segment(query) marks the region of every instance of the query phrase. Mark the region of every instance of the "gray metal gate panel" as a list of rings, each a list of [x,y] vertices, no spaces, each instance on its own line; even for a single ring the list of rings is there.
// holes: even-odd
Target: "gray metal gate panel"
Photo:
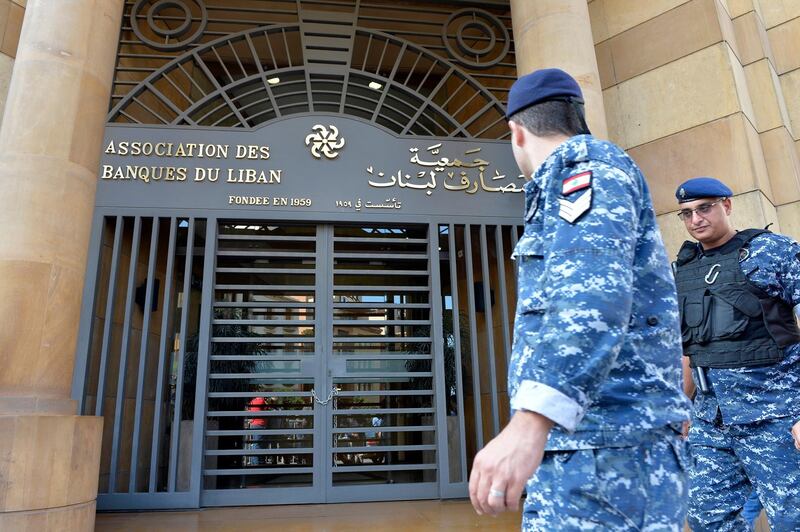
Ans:
[[[110,457],[100,473],[106,476],[98,493],[98,507],[108,509],[197,507],[199,491],[188,485],[176,486],[177,460],[188,460],[186,469],[191,475],[191,456],[180,458],[177,452],[161,454],[161,450],[166,442],[177,451],[178,441],[182,436],[174,423],[184,421],[181,413],[183,394],[177,389],[165,398],[166,374],[170,372],[178,382],[183,379],[186,367],[168,367],[168,346],[180,341],[179,353],[185,355],[187,335],[194,333],[185,326],[188,312],[184,312],[180,334],[174,337],[171,332],[173,264],[177,253],[176,236],[178,225],[187,226],[186,219],[150,217],[133,212],[111,216],[99,211],[95,219],[90,251],[93,258],[87,268],[96,283],[85,290],[77,358],[73,387],[83,413],[107,414],[103,455]],[[193,272],[191,254],[195,234],[184,231],[189,260],[184,271],[183,293],[187,296]],[[162,432],[162,418],[171,411],[169,435]],[[205,260],[194,261],[198,271],[206,267]],[[159,321],[154,314],[160,300],[162,316]],[[163,457],[166,462],[164,475],[159,474]],[[183,303],[187,306],[192,299],[184,296]],[[129,271],[123,276],[121,270],[126,265]],[[187,395],[194,397],[194,388]],[[124,302],[118,309],[117,300]],[[158,238],[163,232],[168,238]]]
[[[333,249],[329,261],[333,292],[331,350],[328,362],[333,386],[346,388],[335,397],[329,409],[331,433],[326,500],[330,502],[365,500],[383,500],[436,497],[438,493],[438,448],[436,440],[436,388],[433,384],[433,366],[436,355],[433,309],[435,296],[432,282],[430,225],[361,224],[353,226],[333,226]],[[373,401],[365,408],[356,401]]]
[[[506,367],[510,352],[514,296],[514,287],[506,284],[506,269],[514,270],[507,259],[516,241],[519,226],[496,224],[439,224],[439,245],[442,264],[442,278],[447,277],[448,282],[441,285],[440,294],[450,305],[441,312],[443,323],[450,319],[449,330],[444,331],[446,349],[452,350],[453,355],[443,357],[443,364],[437,367],[450,382],[445,382],[445,394],[455,393],[453,400],[454,415],[447,406],[448,421],[446,434],[440,434],[440,445],[445,445],[449,455],[447,466],[440,468],[450,475],[441,479],[440,496],[446,498],[467,496],[467,476],[475,452],[483,446],[483,442],[495,434],[496,427],[504,425],[509,414],[498,406],[508,404],[501,399],[501,387],[505,389],[505,372],[496,371],[498,367]],[[492,408],[488,420],[484,420],[484,407],[481,403],[481,397],[486,396],[498,409]],[[473,246],[473,232],[477,232],[480,242],[480,247]],[[480,383],[482,374],[488,380],[485,386]],[[476,294],[482,297],[482,305],[478,305]],[[468,392],[473,396],[471,402],[465,400]],[[466,417],[470,407],[472,411],[471,420]],[[480,370],[485,367],[490,367],[485,374]],[[490,257],[491,252],[495,252],[495,261]],[[493,328],[502,329],[495,335]],[[494,293],[500,293],[495,303]],[[472,382],[470,386],[467,381],[467,374]],[[475,279],[480,274],[480,285]],[[447,364],[455,365],[448,371]]]

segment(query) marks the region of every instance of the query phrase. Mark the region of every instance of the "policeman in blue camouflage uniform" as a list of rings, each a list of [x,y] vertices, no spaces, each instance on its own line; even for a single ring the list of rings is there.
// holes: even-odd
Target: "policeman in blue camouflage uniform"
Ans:
[[[507,114],[512,134],[512,146],[519,168],[532,179],[525,185],[524,233],[513,254],[518,263],[518,300],[513,351],[509,366],[509,391],[513,413],[508,426],[476,456],[470,478],[470,497],[479,514],[492,514],[517,507],[522,490],[528,482],[522,529],[554,531],[618,530],[680,531],[685,519],[687,453],[678,429],[689,415],[689,403],[681,388],[681,347],[675,287],[646,182],[638,167],[619,147],[591,136],[584,122],[581,90],[573,78],[559,69],[544,69],[518,79],[510,91]]]
[[[675,264],[680,305],[684,352],[685,388],[687,395],[695,395],[689,441],[692,464],[690,471],[689,523],[694,531],[749,531],[741,511],[754,487],[766,511],[773,531],[800,531],[800,451],[800,389],[800,334],[792,310],[800,301],[800,245],[790,238],[764,230],[734,231],[730,221],[732,191],[719,180],[705,177],[690,179],[678,187],[676,194],[681,209],[678,213],[695,242],[685,242]]]

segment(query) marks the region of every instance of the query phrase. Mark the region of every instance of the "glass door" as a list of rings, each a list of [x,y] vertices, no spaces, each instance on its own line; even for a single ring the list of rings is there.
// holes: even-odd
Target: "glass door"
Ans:
[[[433,344],[428,226],[351,225],[292,225],[263,222],[225,222],[219,224],[204,455],[203,505],[264,504],[438,498],[437,450],[433,374]]]
[[[204,504],[266,504],[322,501],[322,466],[320,445],[322,441],[321,409],[314,405],[324,368],[323,335],[320,325],[320,296],[324,275],[320,275],[318,261],[324,241],[318,238],[318,227],[314,226],[248,222],[220,222],[217,253],[204,458]]]
[[[359,225],[327,227],[332,245],[329,254],[331,287],[330,310],[328,373],[334,393],[327,407],[326,422],[331,434],[327,438],[327,501],[382,500],[438,497],[436,438],[434,409],[432,327],[428,226]]]

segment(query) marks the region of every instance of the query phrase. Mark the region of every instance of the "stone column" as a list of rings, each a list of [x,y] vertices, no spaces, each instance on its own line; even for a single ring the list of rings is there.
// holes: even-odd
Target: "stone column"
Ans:
[[[70,394],[82,291],[100,153],[122,15],[123,0],[28,0],[0,134],[0,369],[0,530],[93,530],[101,444],[102,418],[77,415]]]
[[[576,78],[582,89],[586,103],[587,121],[593,134],[601,138],[608,137],[604,105],[588,9],[586,0],[511,0],[511,6],[518,76],[540,68],[561,68]]]

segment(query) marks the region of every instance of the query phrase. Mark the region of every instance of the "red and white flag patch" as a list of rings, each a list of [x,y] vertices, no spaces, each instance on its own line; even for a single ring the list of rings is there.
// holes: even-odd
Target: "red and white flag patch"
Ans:
[[[562,184],[562,195],[566,196],[580,190],[590,187],[591,183],[592,171],[587,171],[572,176],[564,180]]]

